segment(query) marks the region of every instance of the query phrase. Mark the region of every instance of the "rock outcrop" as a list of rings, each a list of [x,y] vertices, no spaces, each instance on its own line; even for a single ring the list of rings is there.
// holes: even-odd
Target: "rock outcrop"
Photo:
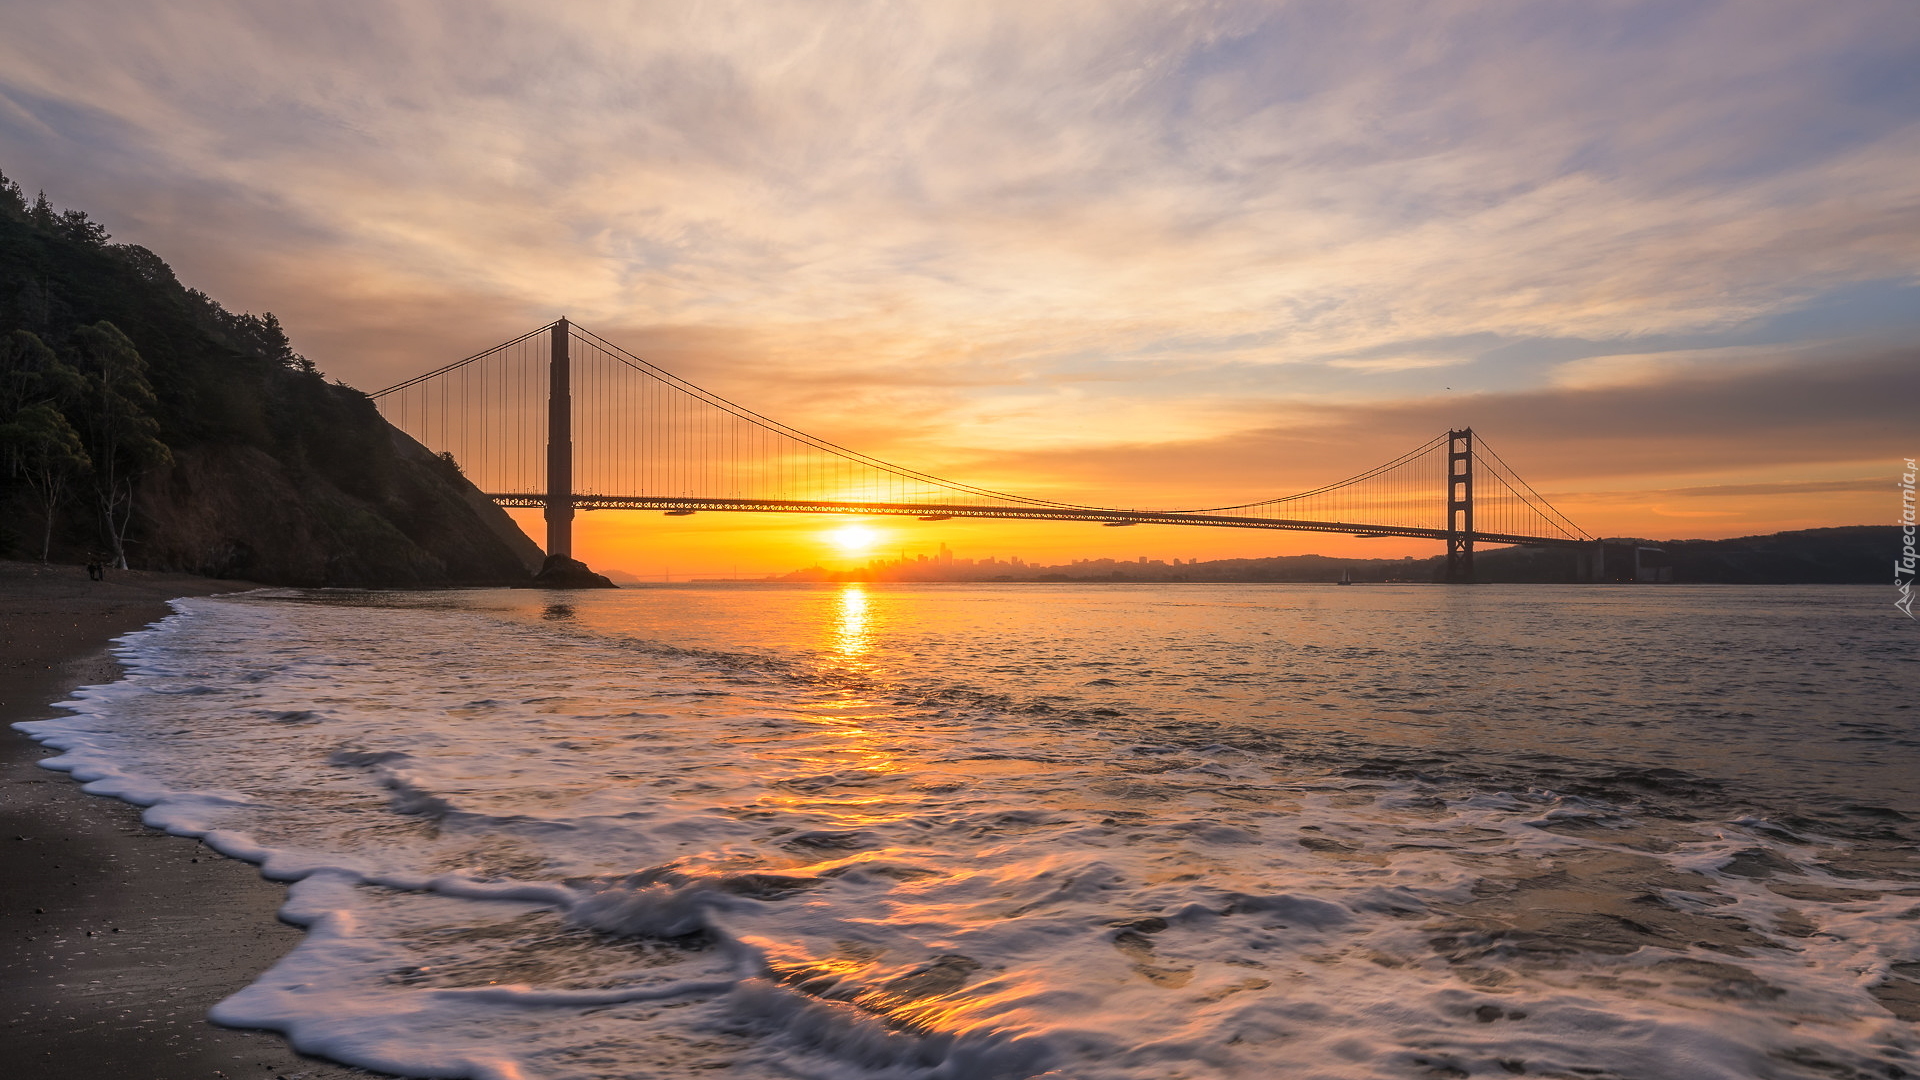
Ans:
[[[553,555],[547,556],[541,569],[530,582],[518,587],[556,589],[584,589],[619,588],[610,579],[593,571],[584,563],[566,556]]]

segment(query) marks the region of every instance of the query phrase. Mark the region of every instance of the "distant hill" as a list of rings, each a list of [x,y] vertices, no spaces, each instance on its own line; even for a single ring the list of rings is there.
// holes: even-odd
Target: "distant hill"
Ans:
[[[1721,540],[1608,540],[1615,552],[1608,565],[1613,577],[1625,579],[1629,545],[1657,549],[1642,552],[1643,566],[1676,583],[1753,584],[1806,584],[1883,583],[1891,580],[1891,564],[1901,542],[1898,527],[1861,525],[1794,531]],[[1476,560],[1480,581],[1571,581],[1571,553],[1552,549],[1501,549],[1485,553]]]
[[[81,210],[59,211],[0,176],[0,556],[77,560],[97,551],[137,567],[303,585],[424,585],[521,582],[540,561],[537,547],[447,462],[383,421],[366,394],[326,379],[295,351],[273,315],[234,314],[203,293],[183,286],[159,255],[136,245],[117,244]]]
[[[1894,526],[1846,526],[1722,540],[1669,540],[1609,539],[1609,570],[1615,581],[1631,577],[1633,548],[1651,548],[1641,552],[1642,565],[1665,579],[1680,583],[1779,584],[1883,583],[1891,579],[1891,563],[1900,546],[1900,530]],[[1088,560],[1053,566],[1032,565],[1016,560],[877,560],[864,569],[840,572],[813,568],[786,575],[786,580],[1145,582],[1338,582],[1344,574],[1361,583],[1438,581],[1444,568],[1444,558],[1359,559],[1303,555],[1187,562]],[[1560,548],[1494,548],[1476,553],[1476,579],[1488,583],[1576,582],[1575,552]]]
[[[1838,527],[1787,532],[1725,540],[1677,540],[1660,543],[1666,563],[1672,566],[1674,581],[1703,583],[1754,584],[1777,583],[1845,583],[1882,584],[1892,581],[1892,565],[1902,543],[1900,530],[1896,525]]]

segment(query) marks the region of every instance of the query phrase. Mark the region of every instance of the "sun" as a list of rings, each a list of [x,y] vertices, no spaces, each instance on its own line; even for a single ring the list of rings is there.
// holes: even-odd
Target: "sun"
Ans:
[[[864,555],[872,551],[884,539],[881,531],[870,526],[862,524],[847,524],[825,533],[825,538],[845,555],[852,556]]]

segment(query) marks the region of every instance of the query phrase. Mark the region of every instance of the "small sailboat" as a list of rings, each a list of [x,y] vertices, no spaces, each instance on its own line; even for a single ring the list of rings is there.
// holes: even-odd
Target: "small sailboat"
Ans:
[[[1337,584],[1345,586],[1354,584],[1350,568],[1344,568]]]

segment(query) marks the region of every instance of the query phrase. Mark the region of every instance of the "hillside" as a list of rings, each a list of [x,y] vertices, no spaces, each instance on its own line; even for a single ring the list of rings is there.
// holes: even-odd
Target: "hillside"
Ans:
[[[137,245],[117,244],[81,210],[56,211],[43,195],[30,202],[16,185],[0,175],[0,556],[80,560],[95,552],[135,568],[178,571],[291,585],[408,586],[523,582],[541,554],[510,519],[445,462],[384,421],[364,393],[328,380],[296,352],[273,315],[236,314],[178,281],[162,258]]]

